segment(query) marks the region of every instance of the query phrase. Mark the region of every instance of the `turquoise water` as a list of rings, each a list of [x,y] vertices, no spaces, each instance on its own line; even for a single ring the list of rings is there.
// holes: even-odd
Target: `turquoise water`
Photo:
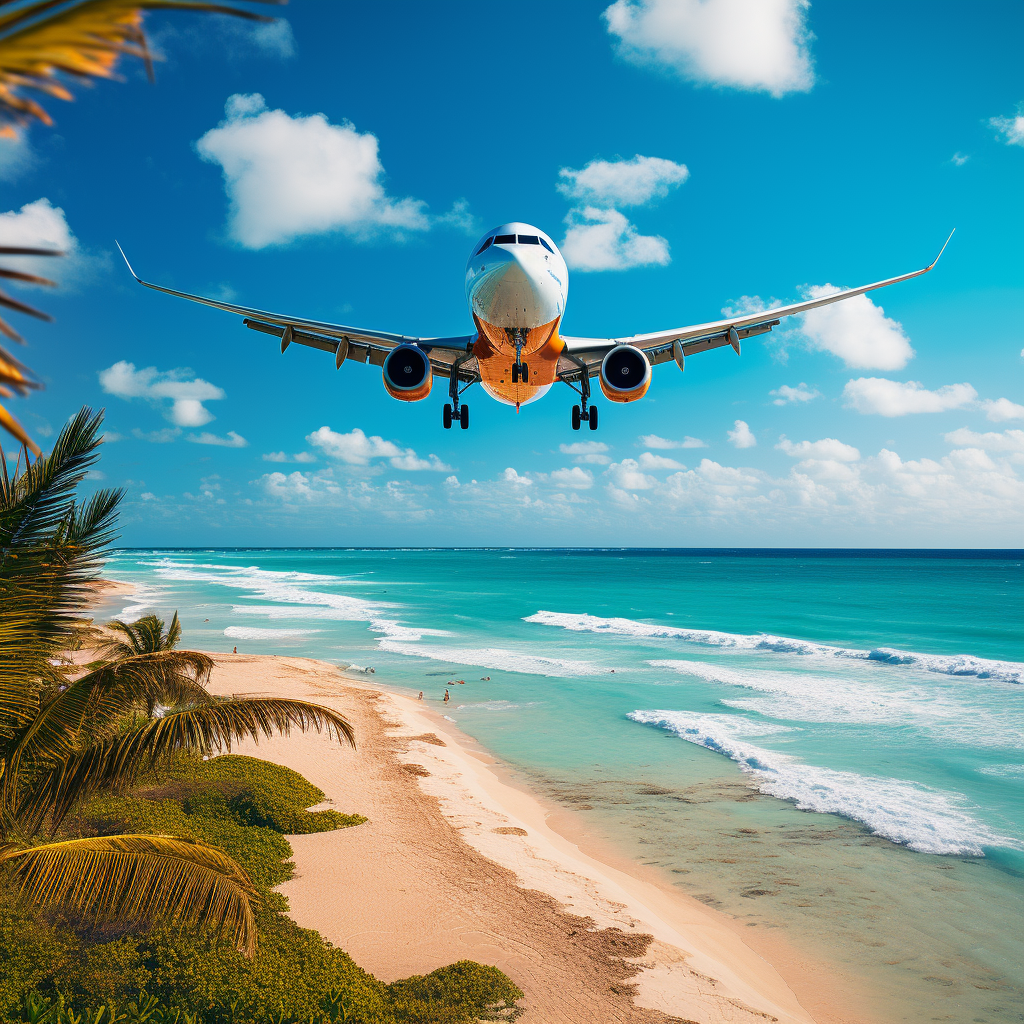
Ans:
[[[138,595],[109,610],[128,616],[179,609],[189,647],[302,655],[375,670],[375,681],[420,690],[463,729],[556,798],[586,813],[588,828],[648,863],[658,865],[679,887],[759,928],[783,928],[792,942],[826,954],[876,992],[878,1013],[890,1020],[1024,1020],[1024,649],[1022,552],[883,552],[439,550],[252,550],[120,551],[107,563],[107,576],[139,584]]]

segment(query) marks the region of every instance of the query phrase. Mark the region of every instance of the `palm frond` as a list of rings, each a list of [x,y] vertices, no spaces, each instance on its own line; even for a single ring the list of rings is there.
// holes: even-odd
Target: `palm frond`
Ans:
[[[168,921],[181,926],[211,926],[218,935],[225,935],[248,956],[255,950],[256,935],[253,903],[259,898],[245,870],[224,852],[194,840],[165,836],[123,835],[72,840],[25,848],[0,848],[0,868],[5,868],[23,897],[36,906],[70,908],[95,923]]]
[[[244,739],[258,740],[279,733],[288,735],[293,727],[304,732],[314,730],[355,746],[354,733],[350,724],[340,713],[308,702],[274,698],[256,698],[225,701],[173,711],[160,718],[145,723],[131,731],[90,745],[83,751],[69,757],[23,792],[16,810],[12,812],[24,831],[32,834],[46,824],[52,833],[76,805],[99,791],[117,793],[129,789],[149,765],[176,752],[186,750],[201,753],[231,749],[232,743]]]

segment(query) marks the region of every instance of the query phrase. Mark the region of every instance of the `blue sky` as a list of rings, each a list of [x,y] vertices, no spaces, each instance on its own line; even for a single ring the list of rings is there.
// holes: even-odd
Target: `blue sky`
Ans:
[[[108,409],[102,484],[127,487],[121,542],[132,545],[533,544],[928,546],[1020,546],[1024,499],[1024,118],[1024,8],[1018,3],[799,3],[794,0],[662,0],[518,5],[317,4],[295,0],[277,25],[257,29],[222,18],[151,15],[146,23],[162,55],[155,86],[127,63],[123,81],[78,90],[75,103],[48,103],[57,121],[0,148],[0,239],[70,244],[58,294],[24,293],[56,314],[55,324],[18,323],[47,390],[10,406],[43,444],[82,403]],[[815,287],[859,285],[927,265],[953,226],[958,230],[936,270],[827,318],[794,320],[735,355],[728,348],[657,368],[648,397],[632,405],[601,404],[601,430],[572,432],[572,391],[560,386],[518,415],[471,388],[472,429],[442,431],[443,382],[420,404],[389,400],[375,369],[294,347],[285,355],[234,317],[138,288],[112,246],[118,237],[142,276],[166,285],[302,316],[424,336],[469,333],[463,269],[473,241],[490,226],[515,218],[539,225],[561,243],[571,231],[567,335],[619,336],[716,319],[723,309],[795,301]]]

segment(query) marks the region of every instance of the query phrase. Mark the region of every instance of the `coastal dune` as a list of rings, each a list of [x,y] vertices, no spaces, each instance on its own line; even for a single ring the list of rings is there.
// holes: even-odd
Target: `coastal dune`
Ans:
[[[427,972],[462,958],[496,965],[525,991],[525,1024],[593,1024],[597,1022],[782,1022],[786,1024],[862,1020],[838,1011],[819,982],[811,985],[804,965],[801,991],[814,1010],[813,1018],[778,971],[746,943],[726,917],[690,898],[593,857],[549,827],[550,809],[500,776],[491,757],[429,706],[345,675],[332,665],[308,659],[273,656],[216,655],[211,691],[240,696],[284,696],[321,702],[344,713],[356,727],[356,751],[314,734],[279,737],[233,748],[294,768],[323,790],[334,809],[368,816],[367,824],[336,832],[290,837],[297,875],[281,887],[297,923],[315,929],[384,981]]]

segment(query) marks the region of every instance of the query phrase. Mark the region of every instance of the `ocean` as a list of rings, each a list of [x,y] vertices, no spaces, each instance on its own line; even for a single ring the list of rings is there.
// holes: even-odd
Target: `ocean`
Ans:
[[[374,681],[419,693],[533,786],[586,816],[587,828],[633,858],[661,869],[680,889],[756,928],[781,929],[790,943],[867,982],[881,1020],[1022,1021],[1024,1013],[1024,551],[913,551],[541,549],[298,549],[122,550],[109,558],[104,575],[138,585],[136,595],[105,606],[106,615],[181,614],[186,647],[304,656],[375,672]]]

